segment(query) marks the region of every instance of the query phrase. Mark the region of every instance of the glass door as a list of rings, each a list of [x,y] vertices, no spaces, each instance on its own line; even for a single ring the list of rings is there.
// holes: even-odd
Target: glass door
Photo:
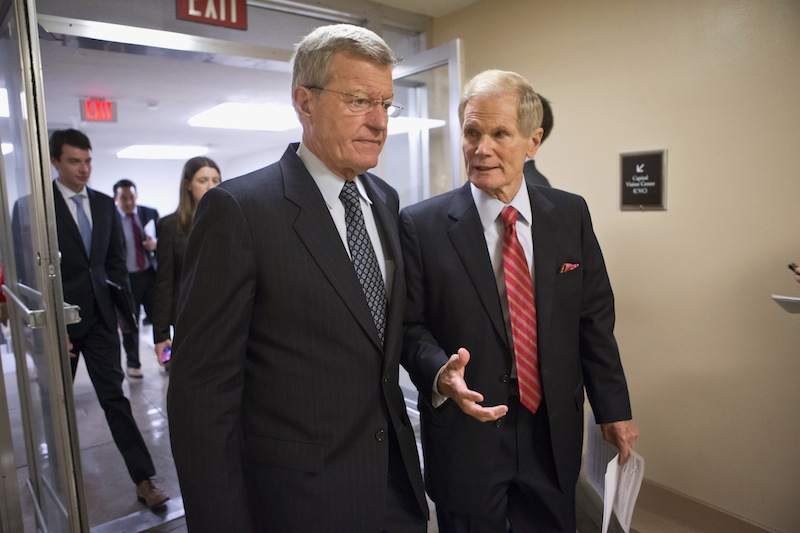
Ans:
[[[461,40],[455,40],[446,44],[404,59],[393,71],[395,95],[395,100],[405,107],[402,116],[389,120],[389,135],[378,165],[374,172],[390,183],[398,191],[402,207],[453,189],[463,184],[463,175],[458,112],[461,84]]]
[[[19,470],[35,507],[35,527],[40,531],[65,532],[88,531],[88,522],[84,499],[67,345],[66,324],[79,320],[76,309],[63,302],[42,90],[41,67],[36,14],[34,0],[0,0],[0,140],[2,147],[0,166],[0,215],[1,221],[0,244],[5,273],[5,284],[2,289],[7,301],[11,341],[8,345],[13,354],[28,467]],[[18,526],[10,531],[23,531]]]

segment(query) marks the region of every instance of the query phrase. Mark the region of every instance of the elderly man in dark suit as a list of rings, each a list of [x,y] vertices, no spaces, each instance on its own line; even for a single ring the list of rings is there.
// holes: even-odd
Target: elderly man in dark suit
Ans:
[[[149,507],[157,507],[169,498],[151,479],[155,474],[155,467],[131,411],[131,406],[122,389],[123,374],[120,362],[120,348],[117,330],[117,314],[105,281],[111,281],[123,287],[129,287],[119,218],[111,198],[86,186],[91,174],[91,143],[81,131],[70,129],[52,132],[50,140],[51,162],[59,175],[53,183],[55,208],[64,296],[65,301],[79,305],[81,322],[68,326],[67,332],[72,346],[72,371],[74,376],[79,361],[78,356],[83,355],[89,375],[107,419],[113,438],[125,461],[130,475],[136,486],[137,497]]]
[[[207,192],[199,204],[185,257],[168,398],[171,440],[190,531],[371,532],[425,532],[427,509],[414,436],[398,382],[405,289],[397,221],[399,203],[396,191],[366,170],[375,166],[386,139],[388,118],[394,115],[392,69],[396,58],[384,42],[372,32],[349,24],[320,27],[302,39],[295,54],[292,96],[303,129],[302,144],[291,144],[280,161],[246,176],[232,179]]]
[[[403,361],[420,393],[426,487],[435,504],[441,532],[505,532],[509,521],[514,531],[575,532],[575,487],[581,460],[584,393],[585,389],[606,439],[621,448],[621,460],[626,461],[638,434],[632,423],[628,391],[613,333],[614,311],[612,291],[584,199],[559,190],[534,186],[522,180],[525,156],[533,157],[541,141],[541,103],[530,85],[516,73],[487,70],[466,84],[459,111],[462,124],[462,144],[470,182],[458,189],[407,208],[401,214],[401,232],[408,290]]]
[[[153,312],[156,271],[156,226],[159,220],[159,215],[156,209],[137,204],[138,194],[136,186],[131,180],[124,179],[117,182],[113,188],[115,201],[120,219],[124,240],[126,267],[129,275],[134,314],[137,322],[143,306],[149,320]],[[143,378],[140,359],[138,331],[123,330],[123,347],[126,353],[127,376],[134,378]],[[149,224],[152,228],[149,234],[146,230]]]

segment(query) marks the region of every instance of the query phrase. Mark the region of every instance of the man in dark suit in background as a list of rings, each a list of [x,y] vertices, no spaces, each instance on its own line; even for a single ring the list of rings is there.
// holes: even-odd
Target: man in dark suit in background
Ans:
[[[150,508],[160,505],[170,498],[150,480],[155,474],[155,467],[131,411],[131,406],[122,389],[123,374],[120,362],[120,353],[116,311],[105,281],[109,280],[123,287],[129,287],[119,218],[111,198],[86,186],[91,174],[91,143],[81,131],[70,129],[54,131],[50,138],[51,163],[59,175],[53,185],[64,300],[80,306],[81,322],[67,326],[71,349],[73,379],[77,368],[79,355],[83,355],[89,375],[117,446],[121,453],[134,483],[138,499]]]
[[[137,205],[138,195],[136,185],[130,180],[124,179],[117,182],[113,188],[115,202],[120,219],[123,235],[126,265],[129,276],[134,314],[138,322],[142,306],[148,319],[150,319],[153,307],[156,270],[156,257],[155,252],[157,244],[155,237],[156,226],[159,220],[158,210],[149,207]],[[133,378],[143,378],[139,350],[139,335],[137,331],[130,331],[123,327],[123,344],[126,354],[127,375]],[[149,227],[152,228],[149,234],[145,229]]]
[[[279,161],[254,173],[225,182],[204,194],[196,214],[185,257],[168,396],[171,441],[190,532],[238,531],[425,532],[427,508],[414,435],[398,382],[405,286],[397,223],[398,193],[367,170],[375,166],[385,141],[389,116],[394,116],[392,70],[396,59],[386,44],[370,30],[348,25],[319,27],[304,38],[295,52],[292,98],[303,129],[302,144],[291,144]]]
[[[403,363],[419,390],[426,486],[435,504],[441,532],[505,532],[509,521],[514,531],[556,532],[575,531],[575,486],[581,464],[584,388],[606,439],[619,447],[625,462],[639,434],[632,423],[628,391],[613,332],[614,312],[612,291],[584,199],[563,191],[529,185],[523,178],[524,157],[533,157],[541,141],[541,103],[528,83],[515,73],[487,70],[466,85],[459,109],[462,126],[462,141],[469,183],[460,188],[402,210],[401,232],[408,290]]]
[[[523,169],[523,173],[527,181],[535,185],[550,187],[549,181],[536,167],[534,159],[532,158],[525,162]],[[541,144],[545,141],[550,134],[552,130],[554,122],[551,106],[548,100],[539,93],[539,98],[541,102],[543,112],[541,128],[543,129]]]

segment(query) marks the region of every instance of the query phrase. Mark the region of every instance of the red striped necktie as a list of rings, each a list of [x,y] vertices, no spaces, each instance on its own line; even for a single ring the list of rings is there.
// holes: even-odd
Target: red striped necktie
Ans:
[[[510,316],[521,403],[534,414],[541,403],[542,393],[538,361],[536,308],[530,272],[523,249],[517,236],[516,228],[517,210],[510,206],[506,206],[501,213],[505,228],[503,239],[503,267],[506,287],[508,306]]]

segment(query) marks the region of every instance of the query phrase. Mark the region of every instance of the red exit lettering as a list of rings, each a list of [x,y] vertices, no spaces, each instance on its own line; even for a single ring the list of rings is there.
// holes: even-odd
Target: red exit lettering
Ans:
[[[103,100],[86,99],[81,101],[81,119],[84,121],[91,121],[96,122],[100,121],[109,122],[117,122],[116,111],[116,107],[115,102],[111,101]]]
[[[246,0],[177,0],[177,18],[213,25],[222,26],[243,30],[247,30],[247,11]]]

